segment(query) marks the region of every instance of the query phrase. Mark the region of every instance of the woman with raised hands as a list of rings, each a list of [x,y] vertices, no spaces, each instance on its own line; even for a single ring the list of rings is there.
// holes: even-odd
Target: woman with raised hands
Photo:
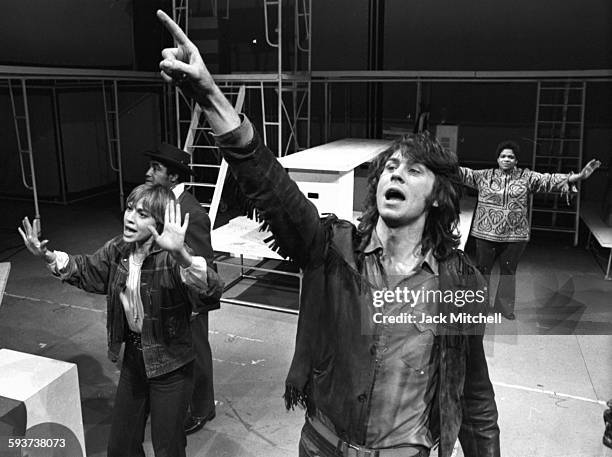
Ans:
[[[186,439],[183,426],[192,384],[194,355],[189,324],[191,313],[206,308],[208,300],[220,299],[223,285],[216,272],[208,267],[203,257],[191,256],[183,242],[189,219],[188,214],[182,223],[180,205],[175,202],[172,192],[160,185],[140,185],[128,195],[123,222],[123,233],[107,242],[92,255],[73,255],[47,248],[48,240],[38,240],[38,220],[32,226],[27,216],[18,230],[30,252],[45,261],[52,274],[66,282],[89,292],[107,295],[107,329],[109,358],[116,362],[123,342],[125,349],[113,412],[108,448],[108,457],[144,456],[142,439],[147,418],[150,412],[152,444],[156,457],[185,457]]]

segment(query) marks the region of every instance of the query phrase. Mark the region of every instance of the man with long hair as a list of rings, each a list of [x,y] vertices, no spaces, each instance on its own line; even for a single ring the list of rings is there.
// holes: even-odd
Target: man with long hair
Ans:
[[[438,445],[440,456],[449,457],[459,436],[465,456],[499,456],[497,412],[482,343],[482,326],[453,322],[448,317],[458,315],[470,322],[486,314],[486,287],[483,277],[456,248],[459,241],[453,232],[457,224],[459,195],[453,183],[459,180],[457,158],[423,133],[400,139],[377,159],[370,176],[368,205],[359,228],[332,215],[321,219],[314,205],[308,201],[262,141],[247,118],[236,113],[213,80],[196,47],[167,15],[159,11],[158,16],[173,36],[178,47],[162,50],[161,75],[166,82],[177,84],[200,104],[217,138],[218,143],[244,195],[255,206],[271,230],[280,254],[293,260],[304,272],[295,351],[287,379],[284,398],[288,410],[300,404],[307,412],[299,447],[299,456],[353,456],[358,457],[427,456]]]

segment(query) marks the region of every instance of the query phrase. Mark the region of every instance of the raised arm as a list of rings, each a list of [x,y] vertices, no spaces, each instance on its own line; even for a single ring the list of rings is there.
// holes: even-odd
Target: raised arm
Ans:
[[[187,96],[192,98],[201,106],[214,133],[218,135],[228,132],[239,126],[241,122],[239,116],[214,81],[203,60],[196,46],[187,37],[177,24],[163,11],[157,10],[157,16],[175,40],[176,47],[163,49],[162,54],[163,59],[160,63],[161,76],[166,82],[178,85]],[[244,138],[248,142],[252,137],[251,131],[251,138]]]
[[[206,258],[201,256],[193,256],[186,248],[184,242],[191,214],[186,213],[183,221],[181,221],[181,208],[179,203],[170,202],[166,207],[164,217],[164,229],[160,235],[154,227],[149,227],[154,242],[162,249],[167,251],[177,267],[179,283],[188,297],[193,310],[197,312],[206,310],[217,303],[221,296],[223,289],[223,283],[215,270],[208,267]]]
[[[226,159],[245,197],[257,208],[268,224],[273,234],[280,253],[297,261],[300,266],[304,266],[321,252],[322,230],[317,210],[303,195],[256,133],[248,119],[240,117],[215,83],[206,66],[197,48],[177,25],[163,11],[158,11],[157,16],[174,38],[177,47],[162,50],[161,77],[167,82],[177,85],[188,95],[194,98],[203,109]]]
[[[186,268],[190,267],[192,263],[192,257],[185,247],[184,243],[186,230],[189,224],[189,212],[185,216],[184,221],[181,222],[181,211],[179,203],[170,202],[166,205],[164,217],[164,228],[161,236],[154,226],[148,226],[154,241],[161,249],[168,251],[180,267]]]

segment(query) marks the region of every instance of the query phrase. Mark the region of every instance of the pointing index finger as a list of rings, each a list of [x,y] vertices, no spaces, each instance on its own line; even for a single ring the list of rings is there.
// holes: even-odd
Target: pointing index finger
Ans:
[[[158,18],[174,38],[178,44],[183,45],[188,43],[189,41],[187,37],[180,27],[162,10],[157,10],[157,16]]]

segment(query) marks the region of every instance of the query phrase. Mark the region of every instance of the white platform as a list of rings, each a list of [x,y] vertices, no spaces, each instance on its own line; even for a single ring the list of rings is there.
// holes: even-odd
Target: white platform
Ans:
[[[609,249],[609,254],[604,279],[608,280],[612,280],[612,276],[610,273],[612,266],[612,228],[605,223],[600,216],[594,204],[584,204],[580,212],[580,216],[589,229],[591,234],[593,235],[601,246]],[[590,240],[590,235],[587,244],[587,248]]]
[[[333,213],[342,219],[352,220],[354,196],[354,169],[360,165],[372,160],[391,145],[392,141],[388,140],[358,139],[350,138],[332,142],[295,153],[279,159],[282,166],[287,169],[290,176],[297,184],[299,188],[304,194],[317,208],[320,214]]]
[[[283,260],[279,254],[268,247],[264,240],[273,235],[269,232],[263,232],[259,230],[261,223],[244,216],[240,216],[231,220],[226,224],[211,231],[211,243],[214,251],[223,252],[235,257],[243,257],[257,260],[265,258]]]
[[[335,141],[308,149],[280,158],[279,160],[283,167],[294,170],[345,172],[352,170],[361,164],[372,160],[379,154],[391,145],[392,141],[388,140],[347,138]]]
[[[60,448],[48,449],[27,449],[31,456],[40,455],[86,456],[77,368],[74,364],[6,349],[0,349],[0,396],[24,403],[27,413],[26,438],[41,438],[64,439],[66,443],[64,450],[58,454]],[[70,430],[61,437],[60,430]]]

